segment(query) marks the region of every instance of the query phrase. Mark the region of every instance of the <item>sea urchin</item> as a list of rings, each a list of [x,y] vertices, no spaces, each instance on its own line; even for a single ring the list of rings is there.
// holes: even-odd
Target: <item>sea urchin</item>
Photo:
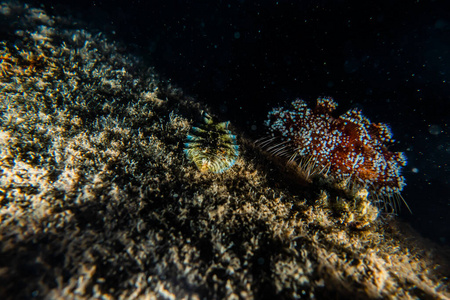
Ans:
[[[405,185],[404,178],[401,174],[401,168],[406,165],[406,160],[402,152],[390,152],[387,146],[393,142],[391,131],[387,125],[380,123],[372,123],[357,110],[353,109],[338,117],[331,116],[338,104],[331,98],[319,98],[314,109],[309,109],[305,101],[301,100],[294,100],[290,109],[278,108],[272,110],[266,123],[272,135],[265,143],[267,150],[277,155],[286,155],[291,162],[300,158],[300,166],[305,168],[314,173],[326,173],[341,182],[349,182],[368,189],[378,198],[401,198],[400,192]]]

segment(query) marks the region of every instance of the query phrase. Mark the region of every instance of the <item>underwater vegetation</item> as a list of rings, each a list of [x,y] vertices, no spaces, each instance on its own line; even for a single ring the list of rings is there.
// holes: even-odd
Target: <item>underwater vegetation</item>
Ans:
[[[4,41],[10,56],[7,75],[0,82],[0,299],[340,299],[448,299],[450,295],[448,263],[442,251],[399,223],[391,214],[381,221],[365,190],[361,188],[352,198],[338,199],[327,191],[296,193],[282,185],[279,174],[258,148],[244,137],[239,138],[239,149],[226,124],[208,118],[197,127],[207,132],[192,130],[190,121],[206,109],[202,104],[164,81],[141,60],[82,22],[66,17],[48,15],[44,9],[37,9],[16,1],[0,2],[0,21],[10,33]],[[192,148],[197,142],[221,150],[238,159],[230,171],[217,176],[191,168],[182,147],[188,134],[192,136]],[[27,71],[29,64],[19,64],[18,53],[24,51],[43,58],[43,63]]]
[[[204,124],[202,124],[197,127],[192,127],[191,133],[188,135],[184,151],[188,159],[194,162],[198,169],[203,172],[208,171],[215,173],[221,173],[229,169],[234,165],[239,154],[239,146],[237,145],[236,136],[232,134],[230,130],[228,130],[229,122],[216,122],[211,116],[204,112],[203,117]]]
[[[304,100],[293,100],[290,110],[283,107],[273,109],[268,115],[267,125],[272,137],[262,142],[263,147],[275,155],[287,157],[289,162],[298,161],[300,169],[308,176],[315,174],[323,174],[331,177],[336,181],[357,189],[365,188],[371,193],[375,194],[375,199],[390,200],[391,209],[398,207],[398,202],[401,198],[400,193],[405,185],[404,178],[401,174],[401,170],[406,164],[405,156],[400,152],[390,152],[387,147],[394,142],[390,128],[386,124],[378,123],[372,123],[357,109],[350,110],[338,117],[331,116],[338,104],[331,98],[318,98],[315,108],[310,109]]]
[[[36,54],[32,52],[24,50],[21,50],[16,46],[11,49],[6,46],[5,43],[0,43],[0,63],[0,80],[4,80],[13,75],[30,76],[34,75],[37,72],[41,71],[50,65],[56,70],[56,66],[53,65],[51,60],[42,52],[40,54]]]

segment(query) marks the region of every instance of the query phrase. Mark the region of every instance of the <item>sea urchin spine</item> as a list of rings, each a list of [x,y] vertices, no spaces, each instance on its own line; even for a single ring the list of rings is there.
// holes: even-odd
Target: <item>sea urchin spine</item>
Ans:
[[[209,171],[213,173],[222,173],[233,166],[239,154],[236,138],[228,129],[229,122],[217,122],[213,120],[213,118],[206,113],[203,113],[204,124],[197,127],[192,127],[191,133],[187,137],[187,141],[184,145],[185,149],[184,151],[188,159],[194,162],[200,171],[204,172]]]

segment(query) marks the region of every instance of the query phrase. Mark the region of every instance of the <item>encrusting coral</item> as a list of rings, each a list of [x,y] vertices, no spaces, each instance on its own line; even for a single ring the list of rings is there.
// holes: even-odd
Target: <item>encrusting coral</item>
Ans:
[[[365,202],[366,196],[362,189],[352,200],[332,191],[311,188],[293,187],[278,180],[282,175],[244,138],[238,138],[240,153],[233,168],[221,174],[200,172],[183,154],[183,144],[192,124],[200,119],[202,106],[165,81],[159,80],[152,69],[144,69],[137,58],[123,54],[102,35],[63,27],[69,23],[64,18],[48,16],[45,11],[15,2],[0,3],[1,24],[10,33],[3,42],[3,50],[20,49],[9,58],[22,51],[44,59],[42,64],[26,72],[12,70],[26,66],[11,64],[0,81],[0,298],[103,299],[291,299],[295,298],[338,299],[356,298],[443,299],[450,297],[448,282],[449,270],[443,255],[388,216],[375,219],[377,212]],[[20,46],[13,43],[21,39]]]

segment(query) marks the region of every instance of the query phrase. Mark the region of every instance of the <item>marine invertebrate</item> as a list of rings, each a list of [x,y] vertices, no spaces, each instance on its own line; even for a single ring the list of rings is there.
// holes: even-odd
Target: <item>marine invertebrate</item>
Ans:
[[[216,122],[211,116],[206,113],[203,113],[203,118],[204,124],[197,127],[192,127],[191,133],[187,136],[187,140],[184,151],[188,159],[194,162],[201,172],[209,171],[215,173],[221,173],[233,166],[239,154],[236,138],[228,129],[229,122]]]
[[[404,178],[401,174],[401,168],[406,165],[405,156],[400,152],[390,152],[387,146],[393,142],[391,131],[387,125],[380,123],[372,123],[355,108],[338,117],[331,116],[338,104],[331,98],[318,98],[314,109],[309,109],[305,101],[299,100],[292,101],[292,109],[276,108],[269,113],[266,123],[273,137],[264,144],[270,146],[266,149],[277,155],[288,156],[290,162],[300,158],[300,166],[308,171],[307,174],[318,173],[326,173],[341,182],[353,183],[361,187],[365,187],[379,198],[392,198],[401,197],[399,193],[405,185]],[[276,142],[281,138],[281,143]]]

